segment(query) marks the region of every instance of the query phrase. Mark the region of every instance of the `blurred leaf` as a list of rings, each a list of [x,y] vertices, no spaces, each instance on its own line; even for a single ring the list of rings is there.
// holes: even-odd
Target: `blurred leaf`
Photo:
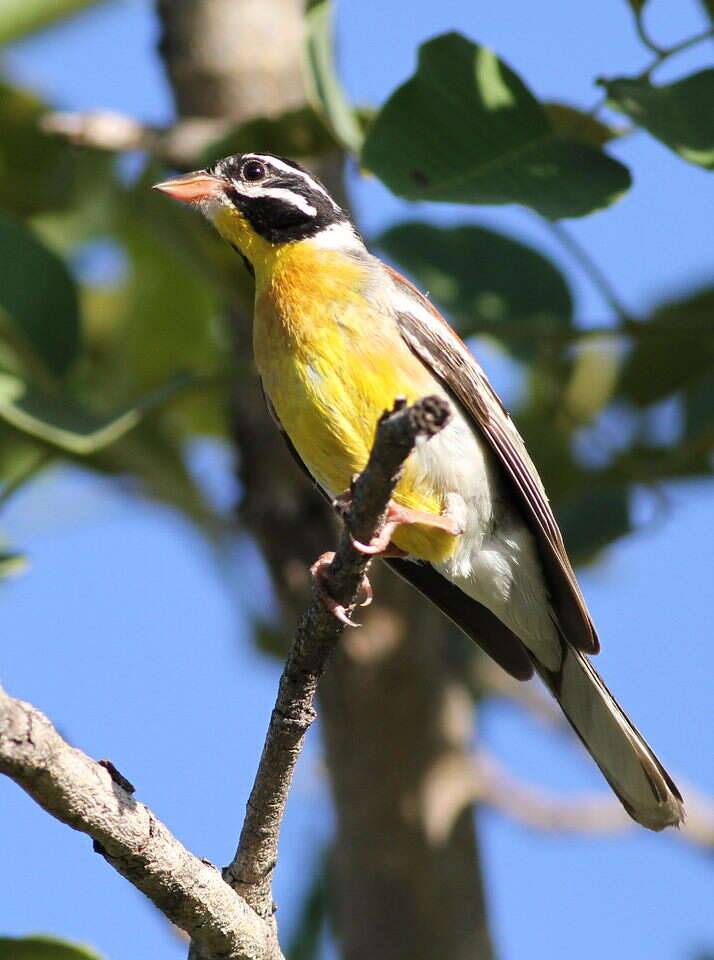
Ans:
[[[353,108],[346,97],[337,75],[334,54],[333,12],[331,0],[309,0],[306,4],[303,61],[305,83],[308,99],[316,111],[325,121],[339,143],[356,155],[362,146],[363,135],[359,121]]]
[[[627,0],[627,1],[635,16],[639,16],[642,11],[648,0]]]
[[[253,634],[256,647],[262,652],[283,660],[289,648],[290,640],[283,629],[262,618],[256,618],[253,623]]]
[[[0,580],[12,576],[18,575],[26,571],[28,564],[28,560],[25,555],[15,552],[0,548]],[[3,941],[0,937],[0,960],[5,956],[10,956],[10,954],[3,954]]]
[[[475,226],[441,228],[418,222],[406,222],[389,229],[376,242],[387,254],[405,269],[439,306],[448,312],[463,337],[487,333],[506,343],[511,351],[520,358],[531,358],[536,351],[539,338],[571,330],[572,300],[566,281],[558,269],[536,250],[501,233]]]
[[[436,38],[421,46],[417,73],[391,96],[369,128],[362,155],[363,165],[380,177],[394,193],[412,200],[491,204],[522,203],[549,218],[581,216],[611,203],[630,187],[630,175],[625,167],[599,150],[560,135],[551,125],[546,112],[514,72],[492,52],[453,32]]]
[[[16,41],[26,35],[48,26],[55,22],[79,11],[86,7],[96,4],[99,0],[0,0],[0,44],[4,45]]]
[[[114,444],[82,461],[82,465],[104,472],[128,476],[133,487],[138,487],[146,496],[178,510],[199,527],[203,533],[215,539],[225,530],[227,522],[211,508],[187,467],[184,458],[185,441],[182,435],[174,429],[168,417],[156,417],[145,420]]]
[[[660,400],[714,370],[714,288],[707,288],[685,299],[668,303],[657,309],[650,319],[638,327],[633,348],[623,368],[620,388],[625,397],[643,406]]]
[[[329,913],[329,873],[330,851],[325,849],[315,866],[312,878],[301,905],[295,930],[289,942],[286,952],[286,960],[316,960],[322,935],[326,927]]]
[[[0,126],[3,135],[0,139],[0,203],[2,207],[19,215],[30,213],[45,206],[63,202],[63,192],[60,187],[65,186],[71,162],[67,153],[57,139],[50,138],[40,131],[38,124],[40,118],[47,108],[35,95],[2,83],[0,87]]]
[[[64,262],[40,241],[23,225],[0,215],[0,307],[7,311],[13,323],[51,371],[59,375],[65,372],[77,353],[80,333],[77,291],[73,278]]]
[[[614,391],[622,361],[621,352],[618,345],[610,338],[603,337],[587,343],[577,352],[570,377],[562,394],[563,405],[569,417],[579,424],[588,423],[609,402]]]
[[[645,78],[619,78],[599,81],[607,91],[608,105],[630,117],[633,121],[659,139],[688,162],[714,170],[714,69],[710,68],[668,85],[655,87]]]
[[[138,402],[120,413],[109,416],[100,416],[68,397],[48,394],[10,374],[0,372],[0,416],[16,428],[69,453],[81,456],[89,455],[113,443],[137,425],[145,414],[155,408],[173,394],[194,381],[190,375],[181,375],[157,388]]]
[[[702,7],[710,22],[714,27],[714,0],[700,0]],[[714,952],[712,955],[712,960],[714,960]]]
[[[568,553],[575,564],[584,564],[592,561],[603,548],[631,530],[629,507],[629,486],[625,483],[617,484],[609,483],[597,473],[593,473],[590,488],[576,496],[559,503],[557,512]]]
[[[572,106],[558,102],[544,102],[542,105],[553,129],[558,135],[598,148],[621,135],[622,130],[605,123],[588,113]]]
[[[684,392],[684,437],[686,441],[702,440],[705,446],[710,447],[714,446],[714,371],[699,380],[688,385]]]
[[[201,154],[198,160],[199,165],[207,166],[230,154],[259,150],[285,156],[305,156],[316,157],[340,148],[338,143],[329,132],[315,110],[307,105],[283,113],[275,117],[260,117],[250,120],[220,139],[210,144]]]
[[[101,960],[101,956],[86,946],[74,944],[50,937],[38,936],[31,936],[24,938],[0,938],[0,960]]]

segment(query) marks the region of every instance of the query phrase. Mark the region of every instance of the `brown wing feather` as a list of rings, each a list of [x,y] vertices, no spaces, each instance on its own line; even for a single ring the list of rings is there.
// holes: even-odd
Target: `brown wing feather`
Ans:
[[[388,268],[398,288],[407,299],[424,310],[398,310],[396,317],[401,333],[411,350],[442,382],[486,440],[500,461],[520,501],[524,519],[535,536],[548,585],[552,605],[563,633],[576,648],[588,653],[599,652],[599,642],[565,549],[562,537],[538,473],[517,430],[474,357],[426,297],[411,283],[394,270]]]

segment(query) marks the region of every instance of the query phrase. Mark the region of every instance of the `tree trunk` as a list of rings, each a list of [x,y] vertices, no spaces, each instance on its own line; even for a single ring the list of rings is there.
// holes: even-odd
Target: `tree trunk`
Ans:
[[[375,603],[362,614],[363,628],[346,636],[321,685],[321,721],[338,822],[334,856],[335,932],[344,960],[486,960],[492,958],[472,810],[465,801],[474,708],[453,659],[463,641],[449,642],[451,629],[414,591],[374,566]],[[157,0],[163,31],[160,47],[181,116],[225,117],[242,122],[256,116],[279,113],[304,101],[299,67],[303,4],[295,0]],[[244,496],[239,512],[242,523],[256,538],[268,562],[289,630],[308,597],[307,565],[334,542],[334,518],[291,460],[267,414],[256,378],[238,378],[232,400],[234,435]],[[235,311],[235,347],[241,370],[252,357],[249,311]],[[340,193],[340,157],[319,165],[318,171],[333,192]]]

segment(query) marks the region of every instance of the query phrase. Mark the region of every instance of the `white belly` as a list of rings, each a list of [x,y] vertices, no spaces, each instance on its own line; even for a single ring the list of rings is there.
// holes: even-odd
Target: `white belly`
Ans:
[[[490,448],[459,411],[455,410],[452,422],[433,439],[418,446],[414,454],[415,463],[434,486],[455,504],[452,511],[465,528],[451,557],[434,568],[470,596],[488,608],[553,670],[560,665],[560,646],[534,538],[524,523],[506,478]]]

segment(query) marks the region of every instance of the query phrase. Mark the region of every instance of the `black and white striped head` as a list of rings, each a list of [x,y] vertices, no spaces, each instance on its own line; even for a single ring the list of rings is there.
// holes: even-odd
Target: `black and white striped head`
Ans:
[[[347,217],[322,184],[294,161],[268,154],[250,153],[234,155],[221,160],[210,171],[230,184],[226,192],[227,199],[248,221],[256,232],[270,243],[281,243],[306,239],[334,224],[347,221]]]
[[[160,184],[156,187],[183,201],[198,204],[230,242],[226,212],[234,210],[257,236],[274,245],[309,239],[333,227],[340,227],[340,233],[353,232],[346,215],[319,181],[294,161],[266,153],[244,153],[226,157],[209,168]]]

